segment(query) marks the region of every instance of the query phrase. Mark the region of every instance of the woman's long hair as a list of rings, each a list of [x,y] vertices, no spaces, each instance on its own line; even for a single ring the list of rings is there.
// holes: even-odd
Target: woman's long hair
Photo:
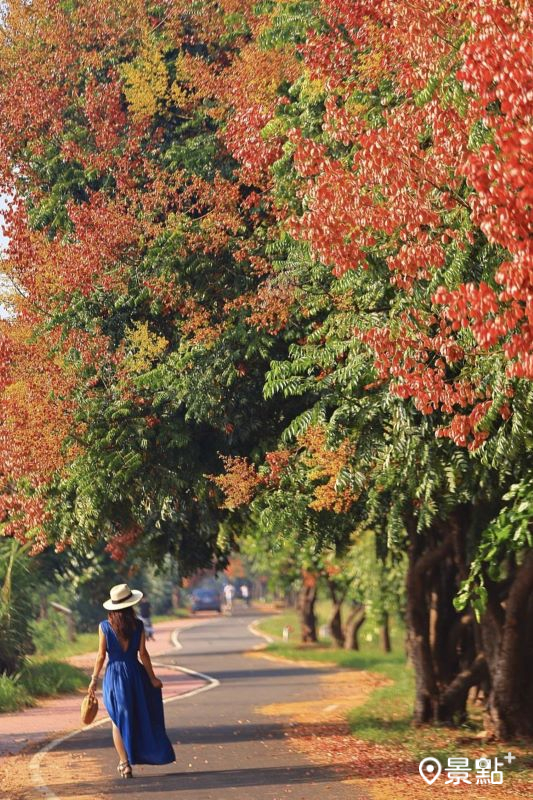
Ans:
[[[136,629],[137,622],[132,606],[118,610],[112,610],[108,612],[108,619],[122,647],[127,646]]]

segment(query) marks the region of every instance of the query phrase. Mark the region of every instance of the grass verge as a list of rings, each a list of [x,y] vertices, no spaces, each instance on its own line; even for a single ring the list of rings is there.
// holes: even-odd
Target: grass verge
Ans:
[[[11,712],[35,705],[36,698],[46,696],[53,696],[63,693],[70,693],[87,687],[89,680],[84,672],[68,664],[53,660],[26,663],[19,673],[14,676],[0,675],[0,713]]]
[[[31,658],[35,662],[40,662],[44,663],[49,660],[58,661],[74,656],[96,651],[98,648],[98,634],[96,631],[87,633],[78,633],[74,641],[69,641],[60,637],[54,646],[43,649],[38,648],[36,654]]]
[[[14,676],[9,676],[3,673],[0,677],[0,713],[4,713],[16,711],[22,708],[32,705],[32,699],[28,692],[20,681],[20,675]]]
[[[392,756],[401,752],[410,756],[417,762],[430,755],[446,764],[449,757],[459,756],[468,757],[472,760],[483,756],[500,758],[510,750],[517,757],[510,767],[504,762],[505,780],[512,786],[525,783],[533,784],[533,759],[529,743],[519,740],[504,743],[486,742],[481,739],[482,723],[482,709],[475,705],[469,705],[469,721],[456,729],[443,726],[414,726],[413,721],[414,689],[414,671],[406,661],[402,629],[393,628],[392,637],[393,651],[385,654],[375,642],[363,643],[361,651],[345,651],[324,643],[316,645],[299,645],[295,643],[274,642],[266,648],[266,652],[295,661],[313,661],[333,664],[345,668],[370,671],[384,674],[392,683],[374,690],[365,702],[349,711],[346,720],[355,739],[390,748]],[[281,622],[281,631],[292,611],[261,622],[257,628],[276,637],[280,628],[272,623]]]
[[[291,628],[290,635],[290,639],[297,639],[300,626],[298,615],[294,609],[286,609],[275,615],[266,619],[262,620],[258,627],[264,632],[276,638],[281,639],[285,627]],[[317,620],[317,627],[319,628],[327,623],[330,611],[331,605],[328,601],[317,601],[315,609]],[[320,637],[324,641],[328,641],[330,637]]]

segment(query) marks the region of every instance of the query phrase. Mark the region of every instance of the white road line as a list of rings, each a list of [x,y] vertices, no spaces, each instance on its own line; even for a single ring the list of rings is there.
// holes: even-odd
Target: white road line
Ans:
[[[190,697],[201,692],[207,691],[220,685],[220,681],[210,675],[181,666],[168,664],[166,663],[153,661],[152,664],[159,667],[173,669],[184,672],[189,675],[201,678],[207,682],[207,685],[200,687],[178,696],[164,699],[162,703],[166,703],[185,697]]]
[[[40,749],[32,758],[29,767],[32,781],[40,796],[49,800],[62,800],[59,796],[45,784],[41,771],[42,761],[49,752],[78,734],[110,722],[110,718],[107,716],[98,721],[53,740]],[[199,677],[207,682],[205,685],[176,696],[167,698],[162,701],[165,704],[188,698],[205,691],[215,688],[220,685],[220,681],[206,674],[184,667],[153,661],[153,665],[177,670],[193,676]],[[176,630],[171,637],[173,644]],[[178,649],[182,647],[178,641]]]
[[[253,647],[253,650],[265,649],[266,644],[273,643],[274,639],[269,635],[259,630],[257,627],[261,619],[257,619],[248,625],[249,632],[258,637],[265,639],[267,641]]]
[[[181,631],[186,630],[192,627],[200,627],[196,621],[189,624],[183,626],[179,628],[174,629],[170,637],[172,645],[174,649],[179,650],[183,649],[183,647],[179,640],[178,636]]]
[[[339,706],[338,702],[337,704],[331,704],[324,708],[324,713],[327,713],[332,711],[338,708]]]
[[[201,622],[196,620],[191,623],[175,629],[172,633],[170,638],[173,646],[176,650],[180,650],[184,648],[179,640],[179,634],[183,631],[192,628],[200,628],[221,619],[223,617],[219,616],[217,617],[209,618]]]

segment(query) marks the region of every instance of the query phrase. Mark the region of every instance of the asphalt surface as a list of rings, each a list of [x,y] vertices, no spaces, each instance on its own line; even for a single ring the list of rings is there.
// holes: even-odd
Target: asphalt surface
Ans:
[[[107,777],[85,786],[82,773],[75,784],[54,785],[54,790],[63,798],[72,798],[89,791],[112,800],[172,800],[286,800],[365,800],[357,787],[341,782],[351,776],[339,765],[328,764],[327,749],[322,764],[311,764],[302,753],[291,750],[287,741],[287,721],[261,715],[255,708],[271,703],[316,699],[317,676],[325,674],[323,669],[317,670],[242,655],[261,641],[247,629],[258,613],[237,607],[233,616],[216,618],[181,632],[179,637],[183,649],[167,656],[156,658],[158,662],[173,663],[207,674],[220,681],[220,685],[196,695],[165,704],[166,728],[176,751],[177,763],[161,767],[135,766],[133,780],[119,780],[116,771],[117,758],[112,743],[109,725],[85,731],[60,746],[75,758],[83,752],[97,759]]]

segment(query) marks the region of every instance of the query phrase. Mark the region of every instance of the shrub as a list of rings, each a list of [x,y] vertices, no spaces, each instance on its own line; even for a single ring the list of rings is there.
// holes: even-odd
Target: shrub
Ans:
[[[37,601],[34,592],[30,574],[32,567],[27,551],[29,546],[22,546],[15,540],[0,540],[0,673],[14,674],[20,667],[25,656],[35,651],[31,635],[31,622],[35,615]]]
[[[38,663],[27,663],[23,668],[20,674],[20,681],[29,694],[36,697],[76,691],[87,687],[89,682],[84,672],[66,663],[51,660]]]
[[[27,690],[20,680],[20,675],[16,676],[9,676],[3,673],[0,677],[0,712],[11,712],[27,706],[33,705],[32,700]]]
[[[34,698],[72,692],[87,688],[89,680],[83,671],[62,662],[50,660],[39,663],[26,662],[20,672],[15,675],[0,674],[0,712],[12,712],[35,704]]]

